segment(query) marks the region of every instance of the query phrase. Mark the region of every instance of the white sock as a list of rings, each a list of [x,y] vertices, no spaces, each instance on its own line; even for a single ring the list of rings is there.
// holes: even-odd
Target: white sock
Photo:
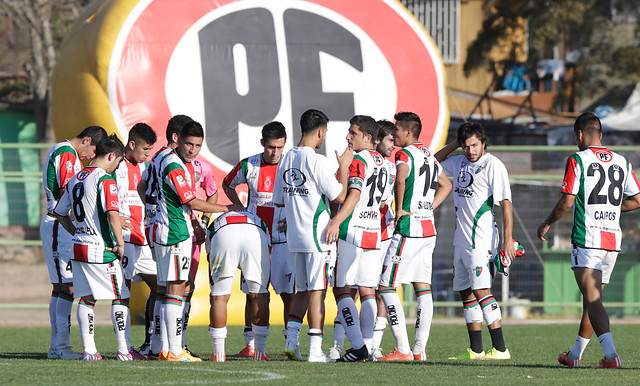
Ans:
[[[56,320],[57,342],[57,347],[60,348],[70,346],[70,336],[71,314],[73,303],[73,295],[65,292],[60,292],[56,304]]]
[[[426,350],[425,349],[429,338],[433,315],[433,301],[431,288],[427,289],[415,290],[417,302],[417,316],[415,328],[415,344],[413,348],[413,353],[418,354]]]
[[[334,320],[334,326],[333,345],[341,348],[344,347],[345,333],[345,331],[340,321],[339,315],[337,313],[336,316]]]
[[[58,292],[52,291],[49,307],[49,311],[51,331],[50,342],[50,347],[55,349],[57,345],[57,337],[56,314],[56,308],[58,297]]]
[[[258,326],[252,323],[252,329],[255,342],[255,350],[266,354],[266,346],[267,338],[269,334],[269,326]]]
[[[299,336],[302,326],[302,321],[298,318],[293,318],[290,316],[287,323],[286,334],[286,340],[293,343],[295,346],[299,345]]]
[[[245,326],[243,333],[243,336],[245,340],[245,346],[249,347],[253,347],[255,348],[254,334],[252,328],[252,326]]]
[[[375,322],[373,334],[372,345],[372,350],[380,347],[387,321],[386,316],[377,316]]]
[[[611,332],[608,332],[597,337],[603,349],[605,359],[609,361],[613,359],[618,356],[613,340]]]
[[[120,299],[112,301],[111,313],[113,325],[117,343],[117,350],[122,353],[128,353],[130,345],[127,341],[127,320],[129,317],[129,305],[128,300]]]
[[[183,314],[182,318],[183,322],[182,333],[182,346],[185,347],[186,345],[186,336],[188,324],[191,305],[191,298],[193,294],[193,291],[190,291],[183,296]]]
[[[359,349],[365,345],[360,327],[359,314],[354,301],[350,294],[343,294],[338,297],[337,302],[338,313],[340,317],[341,324],[345,330],[346,335],[354,349]]]
[[[174,355],[177,356],[181,355],[183,350],[182,343],[182,296],[174,295],[166,295],[165,299],[163,302],[163,315],[166,322],[169,347],[169,351]]]
[[[411,351],[409,344],[404,311],[400,300],[395,288],[388,288],[380,291],[380,294],[385,304],[387,312],[387,318],[392,332],[397,342],[397,347],[400,353],[407,354]]]
[[[162,331],[163,329],[163,319],[161,315],[162,313],[162,302],[165,296],[165,292],[158,292],[156,298],[154,306],[153,321],[153,335],[152,335],[150,351],[155,354],[159,354],[161,350],[162,351],[168,350],[168,340],[164,346],[163,342],[167,340],[166,339],[166,330],[163,337]]]
[[[377,306],[375,294],[368,295],[362,296],[361,295],[360,326],[364,343],[371,354],[373,347],[374,328],[377,310]]]
[[[322,349],[323,333],[321,329],[309,329],[308,333],[309,339],[309,353],[315,356],[320,356],[324,355]]]
[[[225,357],[225,342],[227,335],[227,327],[217,328],[209,327],[209,336],[211,340],[213,351],[213,356],[217,356],[220,361]]]
[[[580,359],[586,348],[590,340],[582,337],[578,335],[575,343],[571,350],[569,352],[567,356],[569,360],[573,360]]]
[[[95,354],[97,351],[94,338],[94,317],[95,319],[94,310],[95,302],[93,303],[84,300],[80,300],[77,310],[77,316],[84,352],[91,354]]]

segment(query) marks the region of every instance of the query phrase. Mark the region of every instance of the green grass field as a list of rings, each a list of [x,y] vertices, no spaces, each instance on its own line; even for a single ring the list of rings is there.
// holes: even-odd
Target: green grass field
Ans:
[[[48,348],[49,329],[44,327],[32,328],[0,327],[0,384],[142,384],[189,384],[267,382],[282,384],[458,384],[531,383],[590,384],[605,383],[637,384],[640,380],[640,325],[614,325],[612,329],[617,347],[625,368],[621,370],[592,369],[603,355],[596,338],[592,340],[583,357],[581,369],[571,369],[559,366],[555,358],[559,352],[568,350],[573,344],[577,325],[505,325],[505,338],[514,359],[503,361],[450,361],[447,357],[462,353],[468,344],[467,335],[463,325],[445,325],[437,324],[432,327],[431,337],[427,349],[428,359],[427,363],[386,363],[314,364],[294,362],[283,359],[281,354],[284,340],[281,334],[282,326],[272,326],[267,350],[272,362],[256,362],[246,359],[231,359],[225,363],[204,362],[191,364],[150,361],[119,362],[115,360],[115,338],[111,327],[96,327],[96,340],[98,348],[107,360],[95,362],[49,360],[45,356]],[[206,327],[193,326],[188,329],[187,342],[190,350],[208,359],[212,351]],[[233,354],[244,346],[241,327],[230,327],[227,342],[227,354]],[[387,327],[382,349],[386,354],[394,348],[393,337]],[[80,352],[81,344],[77,327],[72,327],[72,345]],[[141,343],[143,328],[135,325],[132,334],[135,345]],[[331,344],[332,328],[326,325],[324,345],[326,352]],[[303,332],[301,342],[303,354],[307,352],[308,341]],[[485,349],[490,348],[490,339],[485,330],[484,339]],[[411,337],[413,333],[411,325],[409,331]]]

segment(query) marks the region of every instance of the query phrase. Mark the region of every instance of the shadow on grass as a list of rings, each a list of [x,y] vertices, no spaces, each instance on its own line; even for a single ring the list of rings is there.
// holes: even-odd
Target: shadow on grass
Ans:
[[[37,352],[35,353],[26,352],[12,353],[6,353],[2,352],[4,353],[0,353],[0,358],[3,359],[21,359],[44,360],[48,360],[47,355],[46,353]]]

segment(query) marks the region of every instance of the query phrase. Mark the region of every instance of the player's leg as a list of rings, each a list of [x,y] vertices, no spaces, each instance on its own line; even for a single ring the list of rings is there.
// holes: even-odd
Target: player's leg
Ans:
[[[322,352],[323,331],[325,312],[325,303],[326,289],[333,279],[332,274],[334,270],[335,261],[329,252],[318,252],[316,253],[304,253],[304,258],[306,269],[306,275],[297,275],[298,271],[296,271],[296,277],[305,278],[308,284],[309,295],[308,312],[309,329],[308,333],[309,339],[309,355],[306,361],[313,362],[326,362],[330,360]]]
[[[57,230],[55,231],[57,243],[54,253],[54,259],[59,280],[60,286],[56,306],[56,320],[57,342],[56,350],[60,358],[70,357],[72,359],[77,359],[80,355],[71,351],[70,338],[71,316],[74,297],[72,259],[73,257],[71,235],[56,221]]]
[[[296,292],[292,301],[290,314],[287,317],[285,329],[285,344],[284,353],[290,360],[302,360],[302,356],[299,347],[299,337],[304,317],[308,310],[309,300],[308,284],[306,280],[298,279],[295,282]],[[307,278],[305,253],[297,252],[290,253],[295,278]]]
[[[373,344],[373,338],[375,325],[375,321],[377,313],[377,306],[375,294],[375,289],[371,287],[358,286],[361,306],[360,313],[360,328],[362,332],[363,341],[367,347],[368,354],[372,354]]]
[[[501,310],[497,301],[491,292],[490,288],[485,288],[481,289],[474,289],[473,292],[481,308],[485,323],[487,324],[492,341],[492,349],[485,355],[485,359],[510,359],[510,353],[505,345],[501,323]]]
[[[309,329],[308,333],[309,339],[309,359],[314,357],[314,360],[318,358],[323,358],[324,354],[322,350],[324,315],[325,310],[324,303],[326,294],[326,290],[309,290],[308,307],[308,311],[307,316],[309,324]]]
[[[155,325],[154,321],[155,309],[158,288],[157,283],[157,276],[148,274],[139,274],[140,277],[149,288],[150,292],[145,305],[145,340],[143,344],[140,348],[140,350],[145,356],[151,348],[153,340],[160,337],[155,335]]]
[[[417,302],[417,312],[415,330],[415,342],[412,350],[415,361],[416,360],[426,361],[426,348],[430,333],[433,316],[433,300],[432,296],[431,285],[427,283],[414,282],[413,285]]]
[[[45,215],[40,226],[41,239],[43,243],[43,251],[49,274],[52,285],[52,289],[49,306],[49,312],[51,332],[50,337],[50,347],[48,351],[47,357],[51,359],[57,359],[57,355],[56,351],[57,341],[56,308],[58,297],[60,289],[59,278],[57,273],[53,255],[54,242],[53,241],[53,230],[54,218],[48,215]]]
[[[94,310],[96,301],[91,295],[83,296],[80,300],[77,309],[77,316],[83,348],[83,353],[82,360],[98,360],[102,359],[101,355],[98,352],[96,347],[94,335],[95,327],[95,314]]]
[[[376,290],[375,293],[376,299],[377,315],[375,320],[373,336],[372,343],[372,356],[375,361],[382,356],[380,347],[387,321],[386,309],[382,298],[379,293],[379,290]]]
[[[286,325],[288,317],[291,311],[291,305],[294,297],[295,289],[295,276],[290,254],[286,243],[277,243],[272,245],[271,251],[270,274],[270,282],[276,294],[280,296],[283,303],[283,323],[285,327],[283,334],[286,340]]]
[[[259,283],[250,282],[250,291],[252,291],[249,295],[252,299],[252,330],[254,333],[255,347],[254,360],[270,360],[266,353],[266,344],[269,333],[269,296],[267,288]],[[253,292],[254,291],[265,291],[263,292]]]
[[[195,243],[195,236],[192,242],[192,254],[189,275],[183,299],[183,319],[182,342],[183,347],[190,352],[186,346],[186,337],[191,306],[191,300],[195,287],[195,281],[201,256],[201,244]]]
[[[225,348],[225,342],[227,335],[227,330],[226,326],[227,320],[227,306],[230,295],[233,278],[225,278],[216,283],[212,287],[212,291],[211,300],[209,334],[211,340],[213,351],[211,361],[221,362],[226,361]]]

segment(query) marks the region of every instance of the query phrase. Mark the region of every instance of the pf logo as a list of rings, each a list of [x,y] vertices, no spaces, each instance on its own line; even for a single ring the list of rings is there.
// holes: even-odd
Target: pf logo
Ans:
[[[599,160],[603,162],[607,162],[611,161],[612,157],[611,153],[607,151],[599,150],[595,150],[595,153]]]

